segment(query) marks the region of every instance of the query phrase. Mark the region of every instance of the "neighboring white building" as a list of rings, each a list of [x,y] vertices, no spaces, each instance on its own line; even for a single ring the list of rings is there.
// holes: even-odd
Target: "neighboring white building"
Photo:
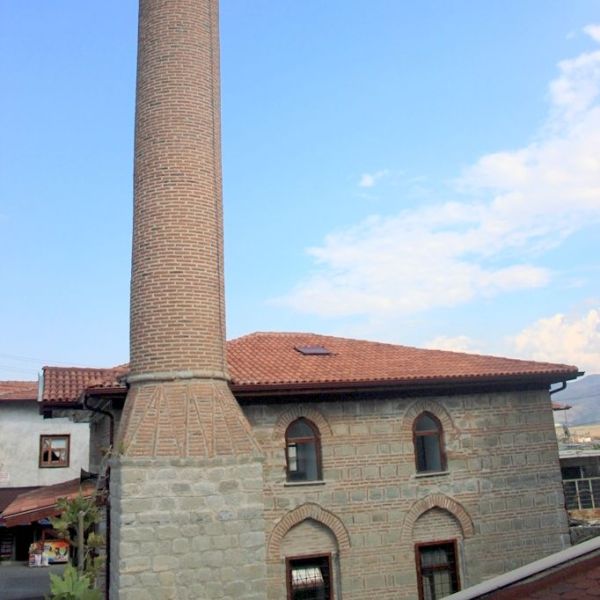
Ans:
[[[80,477],[81,469],[88,469],[89,459],[89,424],[78,423],[66,418],[44,419],[37,398],[38,382],[20,381],[0,381],[0,522],[2,512],[18,495],[36,488],[60,483]],[[30,542],[38,539],[41,531],[39,524],[7,528],[0,524],[0,560],[26,560]]]
[[[38,386],[36,382],[0,382],[0,488],[26,487],[51,485],[78,477],[82,468],[87,470],[89,461],[89,424],[74,422],[68,418],[60,418],[46,419],[40,414],[37,393]]]

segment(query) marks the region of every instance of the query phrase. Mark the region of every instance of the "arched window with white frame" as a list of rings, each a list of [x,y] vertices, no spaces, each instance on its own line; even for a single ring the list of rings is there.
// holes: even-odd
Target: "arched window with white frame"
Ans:
[[[417,416],[413,424],[413,436],[415,455],[416,469],[418,473],[441,472],[445,471],[447,467],[445,454],[443,428],[441,423],[437,417],[431,413],[426,411]]]
[[[287,480],[291,482],[316,481],[322,479],[321,464],[321,453],[320,434],[316,424],[302,416],[292,422],[288,427],[285,434],[286,454]]]

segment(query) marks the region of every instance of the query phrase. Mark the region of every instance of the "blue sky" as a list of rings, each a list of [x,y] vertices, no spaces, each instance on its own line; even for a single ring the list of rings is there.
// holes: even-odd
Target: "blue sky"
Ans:
[[[228,337],[260,330],[310,331],[400,343],[573,363],[590,372],[600,372],[600,13],[596,1],[509,1],[221,0],[222,105]],[[0,379],[34,378],[41,364],[110,366],[128,359],[128,299],[132,189],[132,155],[137,3],[129,0],[105,0],[101,3],[60,0],[0,1],[0,67],[4,91],[0,96],[0,282]]]

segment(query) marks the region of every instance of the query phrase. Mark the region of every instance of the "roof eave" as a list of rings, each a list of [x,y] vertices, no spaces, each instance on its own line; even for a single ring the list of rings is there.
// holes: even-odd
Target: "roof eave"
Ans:
[[[548,386],[554,383],[576,379],[584,373],[578,371],[528,374],[505,376],[451,377],[439,378],[382,380],[346,382],[311,382],[260,384],[231,384],[232,393],[237,397],[265,396],[312,393],[316,392],[329,393],[356,392],[407,391],[421,391],[428,390],[435,391],[450,386],[465,389],[472,387],[489,386],[494,387],[520,384]]]

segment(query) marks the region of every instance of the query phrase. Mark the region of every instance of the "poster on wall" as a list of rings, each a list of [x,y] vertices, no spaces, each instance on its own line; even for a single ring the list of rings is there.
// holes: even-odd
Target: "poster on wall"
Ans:
[[[57,540],[48,540],[32,543],[29,550],[29,566],[34,567],[43,567],[52,564],[67,563],[69,556],[69,543],[65,540],[55,539]]]
[[[49,564],[65,563],[68,562],[69,552],[69,543],[65,540],[60,540],[48,540],[44,541],[42,557],[42,562]]]

